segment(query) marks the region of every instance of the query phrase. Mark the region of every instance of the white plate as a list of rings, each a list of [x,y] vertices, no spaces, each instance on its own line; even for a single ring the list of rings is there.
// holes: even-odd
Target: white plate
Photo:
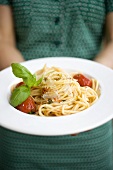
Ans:
[[[113,71],[110,69],[102,65],[95,62],[83,59],[63,57],[57,57],[53,58],[47,58],[37,59],[21,63],[25,66],[33,73],[44,66],[44,64],[47,64],[47,66],[54,66],[62,68],[65,70],[70,71],[79,71],[89,75],[93,77],[99,81],[101,88],[101,95],[97,102],[89,108],[84,111],[74,114],[66,116],[54,117],[41,117],[22,113],[11,106],[9,103],[10,88],[15,81],[19,81],[17,80],[19,79],[14,76],[10,67],[0,72],[0,86],[1,90],[0,95],[0,125],[11,130],[28,134],[49,136],[56,135],[64,135],[83,132],[84,131],[95,128],[105,123],[113,118]]]

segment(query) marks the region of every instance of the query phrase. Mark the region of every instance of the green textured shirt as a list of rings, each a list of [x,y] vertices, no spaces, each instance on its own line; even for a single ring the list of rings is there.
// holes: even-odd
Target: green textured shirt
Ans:
[[[93,59],[98,52],[99,52],[102,39],[104,25],[105,21],[105,17],[107,13],[113,11],[113,0],[13,0],[0,0],[0,4],[7,4],[12,6],[14,18],[16,36],[17,40],[17,47],[22,53],[26,60],[43,57],[60,56],[69,56],[82,58]]]
[[[26,60],[43,57],[68,56],[84,58],[89,59],[93,59],[98,52],[99,52],[104,30],[105,18],[108,13],[113,11],[113,0],[0,0],[0,4],[11,5],[13,12],[17,44],[18,49],[21,51]],[[0,127],[0,150],[0,169],[3,170],[113,170],[113,158],[112,151],[113,147],[112,130],[112,123],[110,120],[109,122],[88,132],[84,132],[76,136],[67,135],[65,136],[36,136],[19,133]]]

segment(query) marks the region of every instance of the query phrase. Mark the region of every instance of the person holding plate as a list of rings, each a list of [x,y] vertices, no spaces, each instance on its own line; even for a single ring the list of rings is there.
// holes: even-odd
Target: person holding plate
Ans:
[[[0,0],[0,70],[1,70],[11,65],[11,63],[45,57],[55,57],[62,56],[83,58],[96,61],[109,67],[113,68],[113,0],[80,0],[41,0],[43,1],[35,0],[32,1],[22,0],[13,1],[9,0]],[[2,149],[2,159],[1,169],[11,170],[12,169],[19,170],[23,169],[26,170],[45,169],[49,170],[53,169],[68,170],[74,169],[81,170],[95,170],[99,169],[106,170],[113,170],[113,156],[112,121],[111,121],[95,129],[76,135],[54,136],[53,137],[35,136],[14,132],[4,128],[0,127],[1,142],[4,147]],[[6,151],[9,151],[8,155]]]

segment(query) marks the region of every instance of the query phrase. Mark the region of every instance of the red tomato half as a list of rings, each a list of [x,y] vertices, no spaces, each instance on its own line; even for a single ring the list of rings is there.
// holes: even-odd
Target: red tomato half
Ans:
[[[72,77],[77,80],[81,87],[82,86],[87,86],[92,87],[92,81],[83,75],[81,74],[76,74]]]
[[[20,86],[24,85],[24,82],[19,82],[16,86],[16,88]]]
[[[24,102],[16,107],[16,109],[17,109],[23,112],[28,113],[32,113],[36,112],[36,106],[34,101],[32,97],[30,95]]]

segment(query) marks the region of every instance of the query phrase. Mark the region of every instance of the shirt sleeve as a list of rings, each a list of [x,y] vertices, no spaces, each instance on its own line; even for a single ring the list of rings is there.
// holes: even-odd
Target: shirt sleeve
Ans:
[[[8,0],[0,0],[0,5],[10,5],[10,1]]]
[[[106,0],[106,13],[113,12],[113,0]]]

